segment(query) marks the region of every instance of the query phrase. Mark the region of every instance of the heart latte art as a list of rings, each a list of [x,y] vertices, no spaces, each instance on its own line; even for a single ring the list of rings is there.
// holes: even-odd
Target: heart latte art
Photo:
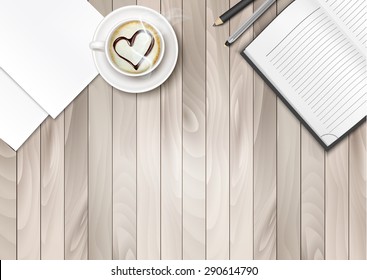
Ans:
[[[147,23],[140,21],[130,21],[124,23],[115,30],[110,39],[109,46],[110,57],[116,67],[125,72],[137,74],[138,73],[142,73],[153,67],[157,62],[160,56],[162,42],[160,37],[154,27]]]

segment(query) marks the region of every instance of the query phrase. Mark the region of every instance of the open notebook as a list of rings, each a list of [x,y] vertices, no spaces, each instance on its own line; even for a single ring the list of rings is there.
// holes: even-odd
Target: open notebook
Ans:
[[[346,134],[365,119],[367,110],[367,96],[366,47],[367,43],[366,18],[366,0],[296,0],[277,17],[242,53],[244,57],[258,72],[318,139],[325,148],[329,148],[335,144]]]

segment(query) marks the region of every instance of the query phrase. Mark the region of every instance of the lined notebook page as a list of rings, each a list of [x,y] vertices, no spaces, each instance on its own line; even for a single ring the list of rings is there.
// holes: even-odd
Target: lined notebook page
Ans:
[[[337,16],[365,47],[367,47],[367,42],[366,19],[367,1],[365,0],[322,0],[327,4],[336,16]]]
[[[245,54],[249,57],[299,114],[320,137],[328,145],[344,134],[366,115],[366,101],[367,97],[366,86],[366,59],[353,42],[322,7],[315,1],[297,0],[287,9],[245,50]]]
[[[318,118],[331,135],[338,126],[343,125],[343,121],[356,111],[363,105],[366,98],[366,91],[363,84],[366,77],[365,73],[366,61],[353,44],[322,9],[318,8],[307,17],[279,44],[267,55],[269,60],[273,65],[309,107],[314,115]]]

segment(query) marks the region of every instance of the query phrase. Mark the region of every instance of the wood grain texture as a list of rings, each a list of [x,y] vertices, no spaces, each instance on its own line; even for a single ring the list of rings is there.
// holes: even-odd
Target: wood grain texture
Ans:
[[[206,243],[206,181],[206,125],[205,121],[206,103],[206,10],[205,1],[189,0],[183,1],[183,47],[182,51],[183,61],[183,153],[183,243],[183,259],[205,259],[206,253],[205,249]]]
[[[84,260],[88,258],[88,120],[88,93],[86,88],[65,111],[65,259],[72,260]]]
[[[250,43],[253,37],[253,27],[246,31],[230,49],[230,129],[229,131],[230,143],[230,215],[229,219],[230,229],[230,259],[253,259],[253,74],[253,70],[251,66],[244,62],[240,53],[246,45]],[[242,12],[230,20],[230,34],[233,34],[238,27],[253,13],[253,5],[251,4]],[[231,0],[229,5],[234,6],[239,0]]]
[[[100,75],[89,85],[89,102],[88,106],[89,114],[88,120],[89,126],[89,149],[88,153],[89,157],[88,169],[89,197],[88,227],[89,229],[89,259],[112,259],[113,236],[112,225],[112,171],[112,106],[113,102],[112,87],[103,80]],[[94,0],[89,2],[102,14],[105,15],[112,11],[112,0]]]
[[[278,97],[277,102],[277,259],[300,259],[301,255],[300,248],[300,207],[301,209],[300,193],[300,122]],[[293,0],[277,1],[277,14],[281,13]]]
[[[300,212],[301,208],[300,193],[300,166],[301,162],[300,157],[300,123],[283,103],[278,98],[277,109],[277,259],[300,259]]]
[[[137,259],[161,259],[161,194],[160,190],[161,186],[161,178],[160,174],[161,170],[160,151],[161,144],[160,141],[160,106],[161,102],[160,95],[160,87],[146,93],[138,94],[137,99],[137,193]],[[159,12],[160,10],[160,0],[138,0],[136,4],[146,6]]]
[[[343,141],[326,153],[325,172],[325,253],[325,259],[348,259],[348,207],[348,197],[349,193],[348,186],[348,138],[345,138]]]
[[[112,5],[113,10],[115,10],[122,7],[130,5],[136,5],[136,1],[138,0],[114,0],[112,1],[113,7]]]
[[[276,100],[276,96],[272,91],[256,73],[254,79],[254,259],[276,259]],[[266,11],[262,17],[255,22],[254,27],[254,32],[256,37],[276,15],[276,6],[274,5]],[[256,9],[265,1],[254,1],[254,9]]]
[[[89,162],[88,177],[89,189],[88,194],[89,202],[88,206],[89,212],[88,222],[89,232],[89,259],[112,259],[112,89],[99,75],[89,86],[89,144],[88,148]]]
[[[16,242],[17,237],[16,228],[16,218],[17,214],[16,209],[17,208],[16,203],[16,153],[7,144],[0,140],[0,260],[11,260],[16,259],[17,255]]]
[[[136,139],[136,121],[137,95],[123,92],[113,89],[113,259],[136,259],[137,255],[136,246],[137,246],[136,237],[136,193]],[[128,5],[136,4],[136,0],[113,0],[113,8],[116,9]]]
[[[170,77],[161,87],[161,259],[182,259],[182,51],[179,55],[175,70]],[[169,20],[175,31],[179,45],[179,50],[182,50],[182,0],[161,0],[161,13]]]
[[[291,0],[279,0],[229,49],[222,45],[228,36],[265,1],[258,0],[221,27],[211,27],[214,19],[240,0],[92,0],[92,4],[105,15],[114,9],[137,3],[162,12],[173,25],[180,43],[180,56],[175,71],[166,83],[149,93],[131,94],[113,89],[99,77],[55,120],[48,118],[16,153],[0,140],[0,259],[177,259],[300,259],[367,259],[367,255],[366,122],[327,153],[243,59],[239,53],[267,24],[289,4]]]
[[[138,95],[137,136],[137,221],[137,259],[160,259],[160,222],[160,163],[160,117],[159,106],[160,108],[159,90],[156,90],[143,96]]]
[[[55,120],[49,117],[46,120],[41,126],[41,259],[64,259],[64,113],[61,113]]]
[[[366,123],[365,123],[349,136],[349,212],[349,259],[367,259],[367,194],[366,190],[367,186],[367,167],[366,162],[367,158],[366,139]]]
[[[277,6],[277,14],[279,14],[290,4],[295,0],[277,0],[276,4]]]
[[[324,178],[324,150],[311,134],[302,125],[301,136],[301,220],[301,258],[309,260],[320,259],[325,259],[324,232]]]
[[[136,259],[137,254],[136,249],[137,244],[136,239],[136,185],[136,99],[136,95],[128,93],[119,92],[114,89],[113,118],[113,125],[114,129],[113,138],[113,227],[113,259]]]
[[[40,173],[41,169],[40,162],[40,130],[39,127],[17,152],[17,237],[17,259],[24,260],[35,260],[40,259],[41,251],[40,222],[40,192],[41,182]]]
[[[229,259],[229,49],[223,45],[229,36],[229,30],[228,25],[218,28],[210,28],[219,14],[229,9],[229,0],[225,1],[207,1],[207,18],[206,22],[207,30],[207,60],[206,64],[207,68],[207,109],[206,113],[207,133],[207,139],[206,143],[207,155],[206,177],[207,187],[207,245],[206,250],[208,259]]]

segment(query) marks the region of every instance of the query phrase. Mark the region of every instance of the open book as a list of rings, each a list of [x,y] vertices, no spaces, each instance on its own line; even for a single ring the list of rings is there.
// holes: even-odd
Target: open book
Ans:
[[[367,95],[366,48],[367,42],[366,19],[366,0],[296,0],[283,11],[242,53],[244,57],[258,72],[306,126],[325,148],[329,148],[365,119],[367,110]]]

